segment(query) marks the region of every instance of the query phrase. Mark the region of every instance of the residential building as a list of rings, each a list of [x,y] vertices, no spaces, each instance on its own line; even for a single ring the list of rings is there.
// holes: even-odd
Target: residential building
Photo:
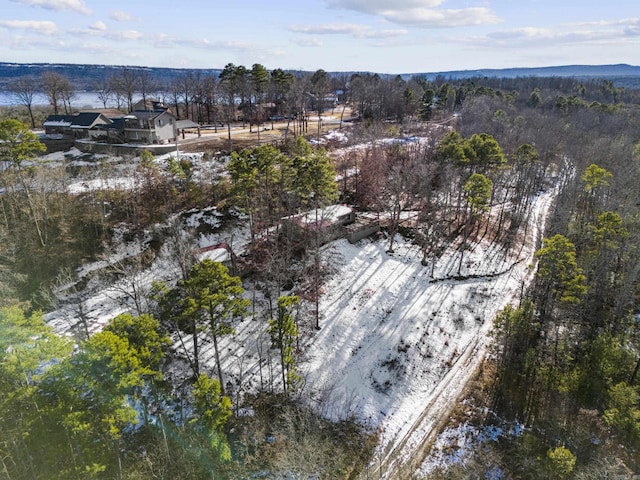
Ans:
[[[143,111],[134,111],[124,117],[124,137],[125,143],[142,144],[164,144],[176,141],[176,132],[175,117],[167,110],[145,110]]]
[[[69,115],[51,115],[42,123],[46,134],[60,134],[70,136],[75,139],[90,138],[90,131],[101,125],[108,125],[113,121],[100,112],[81,112]]]

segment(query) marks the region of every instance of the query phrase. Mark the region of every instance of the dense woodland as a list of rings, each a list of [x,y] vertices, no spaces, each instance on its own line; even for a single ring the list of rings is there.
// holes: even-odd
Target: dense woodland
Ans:
[[[5,110],[0,125],[1,184],[0,269],[0,468],[3,478],[247,478],[258,473],[266,478],[281,472],[325,478],[357,478],[371,458],[377,437],[352,418],[339,423],[327,422],[306,406],[295,350],[298,327],[291,314],[299,301],[317,305],[307,321],[313,326],[323,275],[318,235],[294,239],[282,232],[277,220],[296,211],[332,204],[337,198],[362,210],[388,214],[385,237],[392,252],[395,235],[407,236],[422,247],[425,265],[453,243],[462,251],[481,237],[511,248],[530,219],[533,196],[543,189],[557,188],[557,197],[536,255],[538,265],[534,283],[495,319],[493,350],[474,386],[477,424],[524,425],[524,433],[479,447],[472,459],[435,474],[441,478],[477,478],[498,470],[507,478],[608,478],[640,471],[640,346],[637,301],[639,266],[640,91],[619,88],[610,81],[579,81],[568,78],[479,78],[463,80],[387,77],[369,74],[330,76],[323,70],[300,76],[255,65],[250,69],[230,64],[217,76],[179,78],[169,88],[147,85],[141,72],[112,78],[101,88],[106,102],[127,111],[135,98],[164,94],[179,116],[204,123],[241,118],[256,124],[276,114],[300,123],[284,144],[229,151],[228,173],[200,183],[187,160],[171,162],[163,171],[146,155],[136,165],[136,189],[72,194],[65,189],[70,171],[39,162],[43,147],[29,128],[39,122],[28,99],[37,80],[27,77],[15,80],[12,88],[25,108]],[[250,315],[251,305],[242,295],[244,282],[217,262],[193,263],[189,243],[168,220],[183,210],[213,206],[224,212],[242,211],[250,221],[251,247],[241,262],[251,281],[271,300],[266,320],[282,378],[278,389],[236,399],[225,388],[219,358],[215,369],[205,373],[199,364],[198,335],[194,335],[187,383],[176,384],[170,374],[173,356],[169,334],[201,332],[216,348],[219,337],[233,333],[233,319]],[[156,284],[151,292],[133,289],[131,313],[118,316],[102,331],[91,335],[80,310],[73,340],[54,336],[44,323],[43,313],[81,296],[83,284],[71,278],[74,267],[108,253],[116,227],[140,238],[159,223],[148,249],[134,261],[113,266],[105,275],[133,278],[165,246],[180,260],[182,274],[175,284]],[[352,143],[368,145],[335,163],[329,149],[314,147],[305,140],[305,112],[322,111],[324,95],[339,90],[341,102],[357,112],[357,121],[348,126]],[[50,111],[69,108],[69,85],[60,74],[51,74]],[[427,137],[424,143],[376,143],[377,138]],[[420,221],[409,227],[400,222],[402,211],[420,211]],[[55,293],[71,282],[64,299]],[[453,129],[437,126],[445,120]],[[239,414],[250,407],[254,415]]]

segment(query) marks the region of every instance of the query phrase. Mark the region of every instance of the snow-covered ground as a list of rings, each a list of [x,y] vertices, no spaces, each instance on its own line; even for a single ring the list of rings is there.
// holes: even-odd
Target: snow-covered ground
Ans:
[[[84,153],[74,147],[68,151],[51,153],[38,158],[42,163],[51,167],[63,166],[71,173],[70,178],[66,187],[69,193],[76,194],[108,189],[131,189],[137,187],[136,170],[141,162],[139,157]],[[170,158],[191,162],[192,168],[192,176],[194,181],[205,182],[211,182],[226,172],[226,167],[229,157],[218,157],[206,158],[203,153],[178,153],[174,152],[155,156],[154,161],[159,173],[169,175],[168,168]]]
[[[439,434],[428,457],[422,464],[416,473],[419,478],[428,478],[436,469],[451,465],[463,463],[473,456],[479,446],[492,442],[496,442],[502,438],[513,438],[521,436],[526,430],[524,426],[518,423],[508,426],[489,425],[480,427],[464,422],[446,429]],[[487,480],[497,480],[505,478],[500,467],[496,466],[483,478]]]
[[[508,303],[516,300],[532,276],[531,264],[539,228],[530,228],[526,244],[507,254],[497,245],[476,244],[472,252],[465,252],[461,275],[457,273],[459,253],[449,250],[437,261],[432,279],[430,265],[420,265],[421,253],[418,247],[402,239],[398,240],[393,255],[385,252],[386,242],[363,241],[354,246],[341,239],[330,246],[341,260],[338,271],[325,287],[325,294],[321,301],[322,329],[312,341],[305,353],[304,371],[308,389],[313,389],[327,416],[338,419],[354,415],[380,431],[381,441],[376,460],[389,470],[415,460],[410,454],[432,436],[450,405],[456,400],[484,354],[486,337],[496,313]],[[537,197],[534,223],[542,222],[552,199],[552,193]]]
[[[420,447],[433,440],[438,428],[484,355],[487,334],[498,311],[508,303],[517,299],[533,276],[532,262],[537,240],[554,194],[550,192],[537,196],[526,240],[507,253],[498,245],[480,243],[465,252],[461,272],[457,273],[460,253],[451,248],[432,265],[421,265],[422,255],[418,247],[398,236],[393,254],[386,253],[387,241],[366,239],[354,245],[340,239],[327,245],[323,257],[332,264],[333,274],[324,286],[320,304],[320,330],[306,329],[298,365],[304,379],[304,395],[328,417],[338,420],[354,416],[379,433],[381,441],[372,470],[382,465],[382,478],[393,478],[393,472],[401,465],[411,464],[417,471],[423,452]],[[250,284],[245,284],[246,294],[258,312],[253,319],[244,319],[235,325],[236,333],[221,340],[222,367],[235,392],[277,387],[278,377],[276,353],[270,352],[265,317],[259,313],[266,303],[264,296]],[[117,314],[132,309],[126,294],[127,283],[94,287],[91,294],[82,300],[84,313],[94,332]],[[225,230],[214,211],[190,212],[184,217],[191,228],[201,221],[208,222],[210,233],[197,239],[200,247],[224,242],[242,245],[247,241],[247,232]],[[140,285],[148,286],[153,279],[176,280],[179,270],[167,252],[157,257],[149,269],[139,274]],[[76,320],[74,310],[67,308],[47,314],[47,320],[61,333],[65,333]],[[212,346],[205,342],[201,363],[212,372],[214,364]],[[176,337],[176,351],[190,347],[188,336],[181,344]],[[79,273],[85,274],[104,265],[88,266]],[[123,255],[133,255],[138,247],[129,247],[132,252]],[[302,322],[312,323],[310,318],[301,318]]]

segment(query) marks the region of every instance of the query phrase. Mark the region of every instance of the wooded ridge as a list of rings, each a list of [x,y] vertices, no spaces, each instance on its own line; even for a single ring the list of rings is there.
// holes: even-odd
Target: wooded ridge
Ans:
[[[79,90],[92,91],[100,79],[111,73],[116,74],[123,69],[145,70],[158,80],[169,81],[187,72],[198,72],[205,75],[210,74],[218,75],[223,68],[199,69],[188,69],[114,65],[68,64],[39,63],[29,64],[0,62],[0,90],[4,90],[11,81],[26,75],[32,75],[38,77],[45,71],[54,71],[69,78],[72,84]],[[524,68],[461,70],[437,72],[426,72],[404,73],[400,75],[405,79],[415,75],[424,76],[431,81],[439,76],[454,79],[461,79],[479,77],[494,77],[511,78],[533,76],[548,76],[573,77],[582,79],[591,78],[607,78],[615,82],[619,86],[640,86],[640,67],[626,64],[617,64],[613,65],[577,65]],[[331,75],[361,73],[374,73],[372,72],[327,72]]]

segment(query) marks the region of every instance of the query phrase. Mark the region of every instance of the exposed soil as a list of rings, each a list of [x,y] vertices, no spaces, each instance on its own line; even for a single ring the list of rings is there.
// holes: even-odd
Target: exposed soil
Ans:
[[[294,127],[293,122],[281,121],[279,122],[266,122],[259,127],[255,125],[250,130],[248,124],[234,124],[231,131],[232,149],[239,150],[267,143],[273,143],[284,142],[287,126],[289,127],[289,136],[293,137]],[[213,130],[201,130],[200,136],[190,131],[185,137],[179,139],[179,149],[187,153],[228,151],[229,147],[227,127],[218,127],[217,132]],[[342,114],[342,108],[337,108],[323,112],[320,132],[323,134],[340,127],[340,118]],[[317,116],[312,116],[308,122],[304,136],[312,138],[318,135],[318,123]],[[343,119],[350,119],[351,111],[348,107],[344,113]],[[258,136],[258,128],[261,129]]]

